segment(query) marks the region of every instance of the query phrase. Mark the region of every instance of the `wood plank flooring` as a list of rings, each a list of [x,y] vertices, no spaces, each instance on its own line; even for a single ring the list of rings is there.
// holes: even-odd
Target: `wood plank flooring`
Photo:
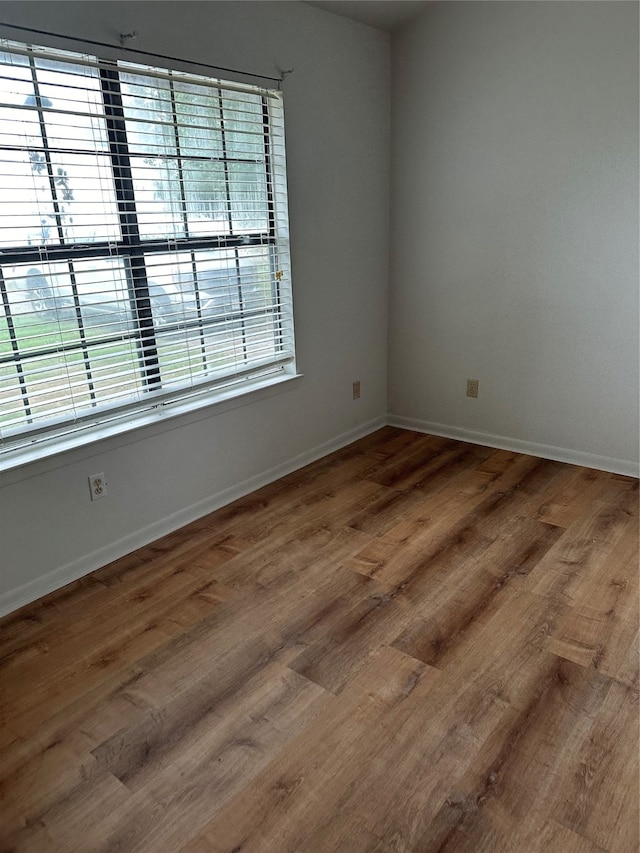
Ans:
[[[0,852],[131,853],[411,853],[636,853],[639,849],[638,686],[638,482],[630,478],[387,427],[172,534],[0,621]]]

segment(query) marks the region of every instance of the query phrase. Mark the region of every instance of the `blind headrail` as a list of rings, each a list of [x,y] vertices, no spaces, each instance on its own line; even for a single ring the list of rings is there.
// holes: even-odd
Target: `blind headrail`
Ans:
[[[156,53],[135,48],[129,48],[121,44],[115,44],[68,35],[56,32],[7,23],[0,20],[0,27],[3,27],[35,35],[46,36],[65,40],[70,42],[121,51],[124,53],[153,58],[183,65],[198,67],[204,69],[259,79],[277,83],[280,88],[284,79],[292,71],[282,71],[279,76],[269,76],[248,71],[210,64],[160,53]]]

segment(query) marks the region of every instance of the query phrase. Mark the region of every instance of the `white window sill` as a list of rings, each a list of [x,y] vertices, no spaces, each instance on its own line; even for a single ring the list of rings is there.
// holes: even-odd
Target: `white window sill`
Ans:
[[[225,390],[217,390],[137,413],[129,413],[106,424],[93,425],[69,435],[51,437],[0,454],[0,472],[7,472],[32,463],[45,460],[53,461],[66,452],[93,445],[99,442],[119,435],[132,434],[132,440],[139,440],[140,436],[135,436],[135,431],[154,425],[169,428],[169,421],[194,413],[198,419],[220,414],[239,407],[248,405],[271,396],[293,381],[302,378],[302,374],[293,373],[249,381],[240,387],[236,386]],[[49,470],[64,463],[60,460],[49,466]]]

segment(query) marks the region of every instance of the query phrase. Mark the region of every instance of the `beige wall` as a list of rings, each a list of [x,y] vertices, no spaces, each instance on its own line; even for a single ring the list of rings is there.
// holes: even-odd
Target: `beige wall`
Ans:
[[[430,6],[419,20],[392,40],[392,253],[389,375],[390,405],[397,423],[629,473],[638,471],[638,3],[629,2],[441,2]],[[480,379],[478,400],[465,397],[466,378]]]

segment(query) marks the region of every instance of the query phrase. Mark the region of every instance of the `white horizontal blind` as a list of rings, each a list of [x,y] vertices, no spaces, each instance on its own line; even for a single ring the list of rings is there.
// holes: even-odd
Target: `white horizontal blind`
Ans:
[[[212,389],[283,371],[294,358],[282,100],[279,92],[128,63],[103,62],[94,57],[0,41],[0,440],[5,450]]]

